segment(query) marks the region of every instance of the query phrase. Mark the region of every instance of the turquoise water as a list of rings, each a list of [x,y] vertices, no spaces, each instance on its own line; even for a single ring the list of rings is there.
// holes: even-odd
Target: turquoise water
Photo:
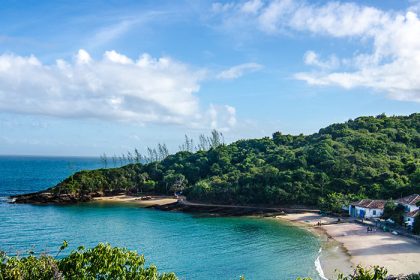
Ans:
[[[66,158],[28,158],[0,157],[0,200],[0,249],[12,253],[33,248],[38,252],[43,251],[54,253],[64,239],[69,242],[71,249],[80,245],[93,246],[100,242],[109,242],[115,246],[124,246],[144,254],[149,263],[155,263],[161,271],[174,271],[182,279],[237,279],[243,274],[248,279],[294,279],[298,276],[309,276],[319,280],[314,263],[318,255],[319,243],[318,239],[306,231],[274,220],[258,218],[216,218],[202,217],[181,213],[165,212],[141,208],[134,205],[126,204],[92,203],[68,206],[39,206],[6,204],[4,196],[42,189],[58,182],[72,172],[79,169],[96,168],[100,166],[98,159]]]

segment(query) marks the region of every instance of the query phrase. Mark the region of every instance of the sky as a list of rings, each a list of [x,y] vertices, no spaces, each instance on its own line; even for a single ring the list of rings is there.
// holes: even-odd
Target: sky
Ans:
[[[173,153],[183,141],[185,133],[194,139],[215,129],[223,132],[226,142],[268,136],[277,131],[287,134],[311,134],[328,125],[367,115],[407,115],[420,111],[420,1],[387,0],[352,1],[260,0],[228,1],[194,0],[142,1],[126,0],[110,1],[78,1],[2,0],[0,11],[0,155],[55,155],[96,156],[103,153],[118,155],[137,148],[141,151],[164,142]]]

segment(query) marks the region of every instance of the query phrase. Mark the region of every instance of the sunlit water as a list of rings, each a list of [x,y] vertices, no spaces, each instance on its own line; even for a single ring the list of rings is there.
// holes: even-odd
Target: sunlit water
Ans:
[[[239,275],[245,275],[247,279],[294,279],[299,276],[309,276],[319,280],[315,265],[320,244],[318,239],[306,231],[271,219],[255,218],[216,218],[202,217],[181,213],[165,212],[140,208],[134,205],[109,204],[92,203],[68,206],[49,206],[15,205],[6,203],[5,197],[12,194],[36,191],[54,185],[76,170],[97,168],[101,166],[98,159],[68,158],[0,157],[0,249],[12,254],[34,248],[37,252],[44,251],[55,253],[63,240],[67,240],[70,245],[68,251],[80,245],[93,246],[100,242],[108,242],[115,246],[123,246],[144,254],[149,263],[157,265],[160,271],[173,271],[182,279],[239,279]]]

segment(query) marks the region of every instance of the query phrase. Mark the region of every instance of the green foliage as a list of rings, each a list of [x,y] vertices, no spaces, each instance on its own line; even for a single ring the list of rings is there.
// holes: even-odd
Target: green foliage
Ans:
[[[145,260],[143,255],[139,255],[134,251],[130,251],[124,248],[112,247],[108,244],[99,243],[96,247],[86,250],[83,246],[71,252],[68,256],[60,260],[43,254],[38,257],[31,254],[26,257],[10,257],[3,253],[0,253],[0,279],[5,280],[58,279],[104,279],[126,279],[159,280],[177,280],[176,276],[172,273],[166,274],[159,274],[155,266],[145,267]],[[67,246],[67,242],[64,241],[63,246],[60,247],[60,251],[64,250]]]
[[[50,256],[45,255],[43,254],[38,257],[34,256],[33,254],[29,254],[29,256],[23,257],[13,256],[15,257],[9,257],[4,253],[0,252],[0,279],[9,280],[13,280],[40,279],[38,280],[60,279],[59,276],[61,275],[58,269],[56,260]]]
[[[322,196],[319,200],[319,205],[321,210],[324,211],[331,212],[339,214],[343,212],[342,207],[344,206],[348,206],[352,201],[356,201],[361,199],[364,197],[360,195],[349,194],[345,195],[341,193],[335,193],[335,192],[327,195],[324,199]]]
[[[382,218],[387,219],[391,218],[394,214],[396,207],[396,205],[394,201],[393,200],[389,200],[385,203],[384,208],[384,212],[382,216]]]
[[[193,145],[192,140],[188,139],[188,147],[177,153],[147,164],[136,163],[117,168],[78,172],[55,187],[51,191],[57,194],[71,194],[78,198],[94,193],[112,194],[121,192],[132,194],[149,192],[159,194],[169,194],[180,189],[191,200],[221,203],[260,204],[271,205],[298,204],[315,205],[319,203],[332,211],[337,211],[341,200],[340,194],[347,198],[351,195],[374,198],[394,198],[420,192],[420,113],[408,116],[388,117],[382,115],[375,117],[361,117],[344,123],[331,125],[311,135],[284,135],[279,132],[274,133],[272,138],[241,140],[224,146],[221,134],[214,132],[211,138],[200,140],[199,150],[193,153],[189,146]]]
[[[398,224],[402,226],[404,218],[403,216],[405,212],[405,210],[404,206],[399,204],[395,204],[395,202],[391,200],[390,200],[388,201],[387,201],[384,207],[384,212],[382,216],[385,219],[391,219]]]
[[[387,279],[387,271],[384,267],[375,266],[367,268],[361,267],[363,266],[358,265],[351,275],[345,276],[343,274],[339,274],[337,278],[337,280],[383,280]],[[295,280],[311,280],[311,278],[298,278]],[[417,278],[412,278],[415,279]]]
[[[416,273],[408,275],[405,279],[408,280],[420,280],[420,273]]]
[[[343,276],[341,273],[337,279],[338,280],[385,280],[387,275],[387,271],[385,268],[377,266],[366,268],[361,267],[363,266],[358,265],[354,271],[353,274],[347,276]]]

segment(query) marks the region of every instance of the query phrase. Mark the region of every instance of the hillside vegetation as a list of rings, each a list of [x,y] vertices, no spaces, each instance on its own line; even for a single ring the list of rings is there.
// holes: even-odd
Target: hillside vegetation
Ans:
[[[158,161],[145,164],[130,164],[122,167],[78,172],[50,190],[54,195],[69,194],[81,197],[94,193],[105,195],[117,193],[144,194],[144,193],[169,194],[180,190],[191,200],[232,204],[275,205],[294,204],[317,205],[320,198],[332,193],[352,194],[374,198],[396,198],[413,193],[420,193],[420,114],[416,113],[409,116],[392,116],[362,117],[343,123],[333,124],[311,135],[287,135],[277,132],[271,136],[260,139],[240,140],[228,145],[214,145],[208,150],[201,150],[194,152],[182,151]]]

